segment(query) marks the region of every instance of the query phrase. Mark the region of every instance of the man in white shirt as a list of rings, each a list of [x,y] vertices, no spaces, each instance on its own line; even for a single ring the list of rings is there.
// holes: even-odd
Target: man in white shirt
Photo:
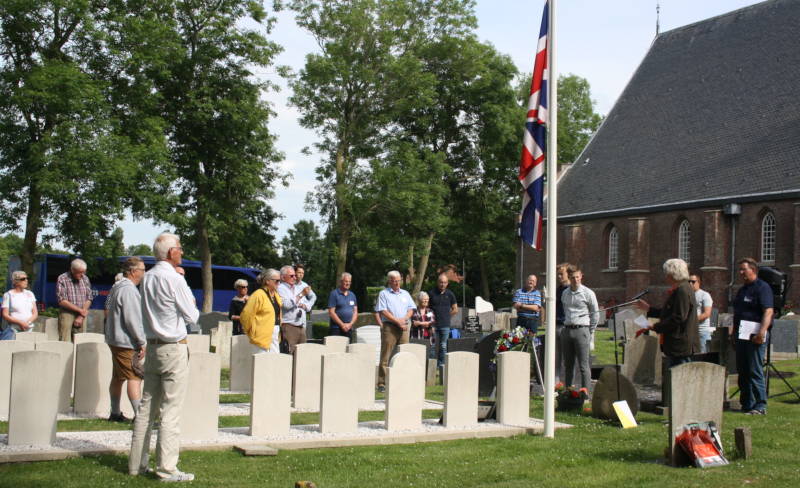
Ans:
[[[575,265],[567,269],[570,286],[563,291],[561,299],[563,305],[565,317],[564,328],[561,335],[562,351],[564,356],[565,372],[565,382],[568,386],[573,384],[574,363],[577,358],[581,376],[581,387],[588,391],[591,385],[591,373],[589,361],[591,336],[597,326],[598,320],[598,303],[594,292],[582,284],[582,272]]]
[[[134,424],[129,462],[129,473],[135,475],[148,471],[150,438],[156,418],[161,411],[157,450],[159,454],[156,475],[163,481],[192,481],[195,475],[178,471],[177,464],[179,455],[180,415],[185,395],[188,377],[187,324],[196,324],[199,317],[194,298],[185,280],[175,269],[181,264],[183,251],[178,237],[173,234],[163,233],[157,237],[153,249],[157,264],[145,274],[141,282],[142,318],[148,345],[139,352],[140,356],[146,355],[144,393]]]
[[[701,278],[697,275],[690,275],[689,279],[689,283],[693,288],[697,302],[698,330],[700,341],[700,353],[708,353],[708,344],[711,339],[713,328],[710,324],[710,317],[712,312],[713,300],[710,294],[701,288]]]
[[[304,330],[306,330],[306,336],[310,335],[307,328],[308,317],[316,301],[317,297],[310,285],[303,281],[305,274],[305,267],[301,263],[294,266],[296,277],[295,289],[297,293],[301,293],[305,296],[300,300],[300,305],[303,309],[304,313],[303,321],[304,323]]]
[[[302,289],[297,288],[296,282],[297,276],[294,267],[290,265],[285,265],[280,270],[281,280],[278,287],[278,292],[281,298],[282,309],[281,332],[288,345],[288,349],[289,354],[293,354],[296,346],[307,342],[307,337],[304,329],[305,319],[305,312],[311,309],[304,300],[311,290],[310,286]]]

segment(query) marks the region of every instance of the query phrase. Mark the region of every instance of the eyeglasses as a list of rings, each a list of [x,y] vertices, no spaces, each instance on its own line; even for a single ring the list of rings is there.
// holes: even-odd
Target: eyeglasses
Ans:
[[[183,248],[180,246],[177,246],[170,248],[170,250],[175,249],[181,252],[183,252]]]
[[[17,278],[17,281],[27,281],[28,279],[28,277],[20,277],[22,278]]]
[[[693,284],[697,282],[697,280],[688,280],[689,283]]]

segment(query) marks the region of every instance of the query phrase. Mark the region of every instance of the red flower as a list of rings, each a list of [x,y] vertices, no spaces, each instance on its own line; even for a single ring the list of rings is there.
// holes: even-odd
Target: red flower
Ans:
[[[508,350],[508,348],[504,345],[501,344],[498,348],[498,352],[503,352]]]
[[[516,344],[520,342],[520,339],[518,337],[514,337],[512,341],[512,343]]]
[[[573,390],[571,391],[570,392],[570,396],[573,398],[579,398],[579,396],[580,396],[578,391]]]

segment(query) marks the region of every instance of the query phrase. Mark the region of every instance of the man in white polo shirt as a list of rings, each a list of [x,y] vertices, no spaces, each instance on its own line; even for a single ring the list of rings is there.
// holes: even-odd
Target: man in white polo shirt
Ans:
[[[135,475],[149,471],[149,448],[152,429],[157,416],[161,412],[157,449],[158,455],[158,465],[155,473],[163,481],[192,481],[195,475],[178,471],[177,464],[179,455],[180,415],[186,391],[188,376],[187,324],[196,324],[199,316],[194,297],[185,280],[175,269],[181,264],[183,251],[178,237],[173,234],[163,233],[157,237],[153,247],[154,255],[158,263],[144,275],[141,284],[142,316],[147,345],[140,351],[140,355],[146,355],[144,393],[134,424],[129,462],[129,473]]]

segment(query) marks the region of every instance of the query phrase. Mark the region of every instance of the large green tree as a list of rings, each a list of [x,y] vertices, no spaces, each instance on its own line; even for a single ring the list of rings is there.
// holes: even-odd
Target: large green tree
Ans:
[[[107,41],[113,34],[108,30],[116,14],[110,2],[96,0],[8,0],[0,3],[0,190],[4,203],[0,210],[0,226],[6,230],[17,230],[21,223],[24,233],[21,259],[23,269],[31,274],[37,245],[44,228],[51,228],[59,239],[76,251],[89,256],[102,253],[102,242],[112,231],[114,222],[122,217],[123,209],[137,201],[142,202],[141,190],[150,181],[144,168],[159,167],[163,147],[159,127],[149,124],[126,127],[120,114],[130,112],[128,103],[113,90],[114,82],[105,75],[122,73],[130,54],[113,50]]]
[[[148,59],[149,64],[144,71],[152,81],[158,102],[156,108],[165,122],[171,170],[175,177],[170,189],[177,197],[177,201],[155,217],[173,225],[190,253],[202,260],[201,274],[204,293],[203,311],[211,311],[213,303],[212,254],[225,257],[226,264],[255,264],[256,260],[276,257],[273,247],[272,225],[275,215],[266,201],[273,196],[272,186],[280,178],[274,164],[280,157],[274,146],[274,137],[266,126],[273,113],[262,96],[272,88],[269,83],[255,81],[251,69],[269,67],[281,47],[266,38],[273,23],[259,2],[244,0],[219,0],[211,2],[174,0],[152,4],[160,25],[161,45],[153,47],[162,54]],[[254,20],[259,30],[243,28],[245,19]]]

